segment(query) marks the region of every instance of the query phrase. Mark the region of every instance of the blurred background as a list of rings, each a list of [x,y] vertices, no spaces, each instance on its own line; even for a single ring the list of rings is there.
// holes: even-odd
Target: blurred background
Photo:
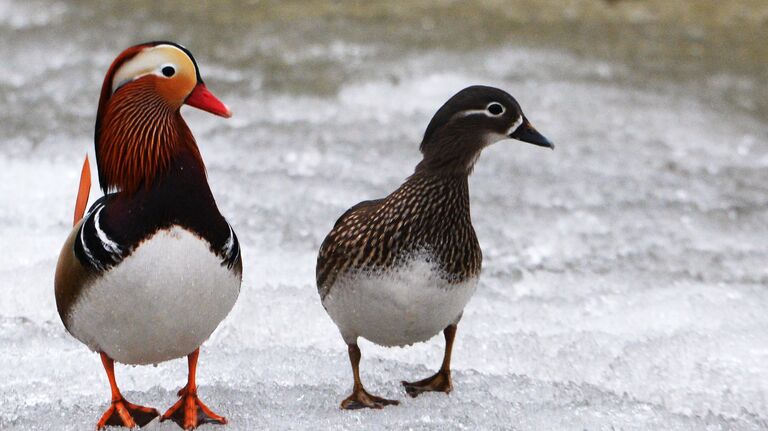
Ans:
[[[52,283],[56,257],[69,230],[82,156],[93,147],[93,125],[102,79],[111,61],[126,47],[149,40],[174,40],[193,51],[208,87],[233,109],[230,121],[185,107],[184,115],[196,135],[217,201],[244,243],[245,279],[238,305],[202,350],[199,378],[203,399],[232,422],[227,429],[421,429],[768,430],[768,51],[768,3],[764,0],[649,0],[305,1],[135,2],[0,0],[0,352],[0,429],[90,429],[108,403],[108,387],[97,356],[67,335],[56,314]],[[314,282],[314,261],[320,243],[344,209],[364,199],[383,197],[399,185],[419,161],[418,144],[430,117],[448,97],[471,84],[497,85],[514,95],[536,128],[558,145],[555,153],[509,140],[485,150],[470,181],[473,219],[485,257],[481,285],[463,316],[453,357],[455,392],[407,399],[398,381],[424,377],[439,365],[444,345],[441,338],[405,349],[384,349],[363,341],[363,380],[372,392],[404,402],[383,411],[342,412],[336,407],[352,385],[345,346],[319,302]],[[118,367],[118,382],[130,400],[166,410],[186,377],[184,360],[154,367]]]

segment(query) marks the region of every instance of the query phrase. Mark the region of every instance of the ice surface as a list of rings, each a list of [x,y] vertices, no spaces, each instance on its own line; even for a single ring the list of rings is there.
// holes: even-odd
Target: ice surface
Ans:
[[[90,430],[108,403],[108,388],[98,357],[65,333],[57,315],[53,295],[53,272],[59,249],[68,232],[82,156],[91,147],[93,115],[104,71],[116,53],[136,40],[176,37],[197,54],[207,84],[236,114],[229,122],[188,108],[184,114],[198,138],[218,204],[239,234],[245,262],[243,291],[234,310],[203,348],[197,380],[204,402],[230,419],[229,430],[304,429],[726,430],[768,430],[768,123],[665,80],[637,84],[631,68],[554,49],[492,44],[482,49],[413,48],[406,39],[386,44],[344,32],[318,37],[311,24],[258,27],[211,16],[212,24],[233,46],[208,45],[183,22],[170,21],[169,13],[128,12],[98,3],[54,4],[7,2],[0,7],[0,101],[0,343],[0,430]],[[401,406],[377,411],[340,412],[338,405],[351,388],[351,373],[342,339],[320,304],[314,281],[314,263],[320,242],[343,210],[360,200],[384,196],[410,174],[418,159],[418,141],[432,113],[454,92],[476,82],[507,88],[519,101],[535,126],[558,145],[555,152],[507,140],[485,150],[470,181],[473,219],[485,257],[480,285],[460,324],[453,357],[455,392],[407,398],[398,381],[427,377],[441,362],[442,337],[406,349],[385,349],[363,341],[362,379],[372,393],[401,400]],[[186,376],[186,362],[179,360],[153,367],[117,367],[118,382],[130,401],[167,409]],[[93,33],[109,41],[96,43],[84,27],[102,19]],[[747,79],[725,74],[717,82]],[[171,423],[153,429],[177,429]]]

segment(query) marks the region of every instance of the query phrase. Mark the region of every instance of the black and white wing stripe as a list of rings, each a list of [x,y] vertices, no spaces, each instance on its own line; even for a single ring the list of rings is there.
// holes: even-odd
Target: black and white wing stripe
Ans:
[[[221,265],[226,265],[228,269],[232,269],[234,265],[236,265],[239,260],[240,256],[240,247],[239,242],[235,233],[231,226],[232,225],[227,224],[229,229],[229,234],[228,238],[225,243],[222,247],[221,252],[224,258]]]
[[[95,272],[103,272],[120,262],[126,254],[126,248],[116,242],[102,229],[100,221],[101,214],[105,206],[105,199],[103,198],[96,201],[84,218],[84,221],[79,230],[74,244],[75,254],[82,264],[88,269]]]

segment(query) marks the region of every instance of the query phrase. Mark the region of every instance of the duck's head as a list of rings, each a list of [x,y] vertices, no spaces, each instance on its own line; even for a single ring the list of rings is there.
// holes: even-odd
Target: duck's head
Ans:
[[[483,148],[504,139],[512,139],[552,149],[555,145],[536,130],[523,113],[517,101],[506,92],[497,88],[485,86],[471,86],[462,90],[450,98],[437,112],[428,125],[420,147],[425,158],[416,169],[425,169],[444,173],[467,174],[471,172],[476,160]]]
[[[134,191],[142,184],[149,185],[162,170],[167,167],[174,152],[182,148],[188,148],[199,156],[193,137],[180,115],[180,108],[185,104],[224,117],[231,117],[230,109],[211,93],[203,82],[197,63],[189,50],[173,42],[149,42],[130,47],[121,53],[112,63],[103,82],[96,122],[95,136],[97,161],[101,186],[106,191],[110,189],[117,190]]]
[[[126,49],[115,59],[106,75],[102,89],[100,105],[107,103],[119,92],[130,92],[149,87],[166,102],[170,109],[177,110],[186,104],[226,118],[231,117],[231,112],[227,106],[219,100],[208,90],[203,81],[197,64],[190,51],[180,45],[170,42],[149,42]]]

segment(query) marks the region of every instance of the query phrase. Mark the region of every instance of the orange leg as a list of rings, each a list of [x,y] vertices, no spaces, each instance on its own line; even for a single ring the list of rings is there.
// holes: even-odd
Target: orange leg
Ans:
[[[450,393],[453,387],[452,383],[450,367],[452,349],[457,327],[456,325],[450,325],[444,329],[445,345],[445,351],[442,364],[438,372],[432,376],[416,382],[411,382],[401,381],[406,391],[411,397],[415,397],[425,392],[433,391],[438,392]]]
[[[376,396],[369,393],[365,390],[360,380],[359,365],[361,357],[361,353],[357,344],[348,344],[348,352],[353,371],[353,389],[352,394],[342,401],[340,408],[347,410],[367,408],[380,409],[389,405],[399,405],[399,401],[395,400],[391,400]]]
[[[112,401],[111,405],[103,415],[97,424],[97,429],[102,429],[109,425],[122,426],[130,428],[141,427],[152,421],[159,413],[156,409],[133,404],[125,400],[120,392],[116,382],[114,371],[114,361],[108,356],[103,351],[100,355],[110,384]]]
[[[171,419],[184,429],[190,430],[195,428],[199,425],[206,423],[211,423],[226,424],[227,421],[225,417],[218,415],[213,412],[197,397],[196,376],[196,369],[199,352],[199,348],[188,356],[188,367],[189,369],[187,385],[177,393],[181,398],[165,413],[161,416],[161,421]]]

